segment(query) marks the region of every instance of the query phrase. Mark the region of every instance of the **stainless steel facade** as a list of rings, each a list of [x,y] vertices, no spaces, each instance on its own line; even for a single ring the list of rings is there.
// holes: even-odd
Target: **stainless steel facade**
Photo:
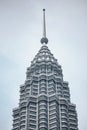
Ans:
[[[44,44],[39,51],[32,62],[31,61],[31,66],[27,68],[26,77],[26,79],[24,85],[21,85],[20,88],[20,99],[18,108],[13,109],[13,130],[78,130],[78,122],[77,117],[76,108],[75,104],[71,103],[70,98],[70,90],[69,92],[68,82],[64,81],[61,67],[58,63],[57,61],[51,53],[47,46],[47,45]]]

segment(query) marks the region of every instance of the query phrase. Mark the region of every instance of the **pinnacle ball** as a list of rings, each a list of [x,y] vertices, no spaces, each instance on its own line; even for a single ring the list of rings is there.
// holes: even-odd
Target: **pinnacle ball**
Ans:
[[[46,43],[48,43],[48,39],[43,37],[41,40],[42,45],[44,43],[48,44]]]
[[[45,9],[42,10],[45,11]]]

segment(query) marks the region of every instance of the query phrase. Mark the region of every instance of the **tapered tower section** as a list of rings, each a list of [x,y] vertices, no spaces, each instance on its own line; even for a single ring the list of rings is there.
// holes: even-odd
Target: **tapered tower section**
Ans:
[[[45,9],[43,9],[43,36],[41,40],[42,46],[38,52],[35,57],[32,61],[30,67],[27,68],[26,77],[25,83],[24,84],[20,86],[20,99],[18,108],[13,109],[13,129],[11,130],[78,130],[78,122],[77,118],[76,105],[70,102],[70,93],[68,85],[68,82],[64,81],[63,78],[62,69],[57,60],[53,55],[47,46],[48,40],[46,37],[46,32],[45,13]]]

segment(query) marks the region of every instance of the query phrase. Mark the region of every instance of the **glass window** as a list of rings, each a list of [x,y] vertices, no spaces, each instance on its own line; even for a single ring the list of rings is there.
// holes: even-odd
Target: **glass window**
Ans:
[[[47,109],[47,105],[39,105],[39,109]]]
[[[34,107],[30,106],[31,111],[32,110],[36,110],[36,107]]]
[[[30,114],[32,114],[36,115],[36,112],[34,111],[30,111]]]
[[[48,92],[49,95],[54,94],[54,91],[50,91],[52,92]]]
[[[33,119],[36,119],[36,116],[32,115],[28,116]]]
[[[36,128],[36,125],[32,124],[34,125],[30,124],[29,126],[33,128]]]
[[[54,109],[49,111],[50,114],[55,113],[56,113],[56,110]]]
[[[36,123],[36,120],[31,120],[28,122],[32,123]]]
[[[46,67],[47,66],[43,65],[41,67],[41,72],[46,72]]]
[[[49,124],[50,127],[52,127],[56,126],[56,123],[53,123]]]
[[[43,109],[39,110],[39,113],[47,113],[47,110],[46,109]]]
[[[51,65],[48,65],[47,68],[47,72],[49,73],[53,72],[52,71]]]

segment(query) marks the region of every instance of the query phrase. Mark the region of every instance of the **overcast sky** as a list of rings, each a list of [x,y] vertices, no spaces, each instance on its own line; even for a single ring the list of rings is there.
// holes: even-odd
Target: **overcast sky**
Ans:
[[[34,57],[37,53],[42,45],[41,46],[40,40],[42,36],[42,9],[45,8],[46,10],[46,18],[47,36],[49,40],[48,46],[51,51],[58,60],[59,64],[62,65],[64,80],[69,82],[70,91],[71,95],[71,101],[76,104],[77,112],[78,112],[79,130],[87,130],[87,0],[0,0],[0,130],[11,130],[12,126],[12,109],[18,105],[19,99],[19,88],[21,84],[23,84],[26,78],[26,69],[30,64]]]

